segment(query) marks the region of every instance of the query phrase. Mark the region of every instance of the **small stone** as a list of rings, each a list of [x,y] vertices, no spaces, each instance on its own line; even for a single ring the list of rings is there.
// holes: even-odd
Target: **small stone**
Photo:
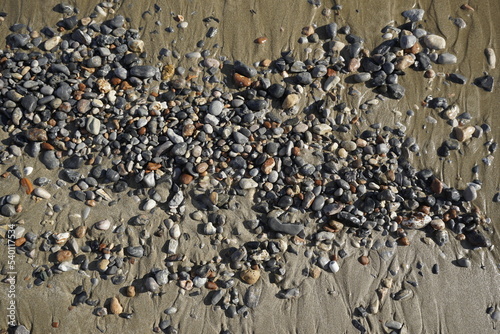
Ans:
[[[475,85],[485,90],[485,91],[492,92],[494,84],[494,79],[493,77],[489,75],[486,75],[475,79],[474,82]]]
[[[399,322],[395,321],[387,321],[385,324],[386,327],[392,329],[396,330],[400,330],[403,326],[403,324]]]
[[[469,202],[471,201],[474,201],[477,197],[477,185],[469,185],[464,189],[463,194],[464,200]]]
[[[108,230],[111,226],[111,222],[107,219],[97,222],[94,226],[96,226],[94,227],[100,230]]]
[[[370,262],[370,260],[368,256],[363,256],[365,255],[361,256],[360,257],[358,260],[362,265],[368,265]]]
[[[112,297],[109,304],[109,310],[111,314],[119,314],[123,313],[123,308],[120,303],[117,297]]]
[[[59,167],[59,161],[55,155],[55,151],[51,150],[47,151],[45,151],[41,154],[40,159],[40,161],[44,164],[47,169],[51,170],[56,168]]]
[[[46,190],[42,188],[35,188],[32,193],[32,194],[36,196],[44,199],[48,199],[51,198],[51,194]]]
[[[428,48],[436,50],[441,50],[445,48],[446,46],[446,41],[443,37],[431,34],[423,37],[422,39],[424,43]]]
[[[259,44],[263,44],[267,42],[268,40],[268,38],[266,37],[258,37],[260,38],[256,38],[254,41],[254,43]]]
[[[49,51],[53,49],[62,42],[62,40],[61,36],[54,36],[45,41],[44,45],[44,49],[47,51]]]
[[[464,258],[457,259],[456,262],[458,266],[467,268],[471,266],[471,263],[470,259],[463,257]]]
[[[100,128],[101,124],[100,120],[92,116],[87,117],[86,130],[90,133],[94,135],[98,135],[100,131]]]
[[[132,247],[134,246],[129,246],[125,248],[126,253],[130,256],[140,258],[144,256],[144,249],[142,246],[138,246]]]
[[[73,254],[68,250],[61,250],[56,253],[56,258],[57,262],[62,263],[62,262],[71,261],[73,258]]]
[[[152,66],[143,65],[139,66],[135,66],[130,69],[130,75],[133,76],[140,78],[149,78],[153,77],[156,73],[157,71],[156,67]]]
[[[248,284],[254,284],[259,280],[261,273],[260,275],[260,270],[259,270],[248,269],[243,271],[240,274],[240,278],[245,282]]]
[[[422,20],[425,13],[425,10],[421,9],[409,9],[411,10],[407,10],[402,13],[402,16],[406,18],[412,22],[417,22]]]
[[[473,126],[469,126],[467,127],[455,127],[453,130],[455,136],[458,141],[463,142],[468,140],[471,139],[475,131],[475,129]]]
[[[135,287],[133,286],[128,286],[125,291],[125,295],[128,297],[134,297],[136,294]]]
[[[209,222],[203,226],[203,231],[205,235],[214,235],[216,233],[216,229],[211,222]]]
[[[253,81],[249,78],[242,75],[238,73],[234,73],[233,78],[236,86],[239,87],[247,87],[251,86],[252,82]]]
[[[129,48],[132,52],[136,52],[140,53],[144,52],[144,41],[140,40],[130,40],[128,43]]]
[[[328,266],[331,271],[331,272],[335,273],[339,271],[340,269],[339,265],[337,261],[330,261],[328,264]]]
[[[258,185],[258,183],[252,179],[246,178],[244,178],[240,180],[239,183],[240,188],[246,190],[256,188]]]
[[[293,107],[294,106],[298,103],[300,99],[298,95],[296,94],[289,94],[284,100],[282,104],[282,108],[284,109],[288,109]]]
[[[160,287],[156,281],[153,277],[147,277],[144,284],[147,291],[154,293],[156,293],[155,294],[160,292]]]

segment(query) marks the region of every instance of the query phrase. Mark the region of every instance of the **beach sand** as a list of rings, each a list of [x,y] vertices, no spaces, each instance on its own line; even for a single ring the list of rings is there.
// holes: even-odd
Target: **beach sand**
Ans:
[[[116,286],[105,280],[91,288],[90,277],[99,277],[96,271],[87,271],[91,276],[74,271],[57,275],[41,286],[31,287],[33,265],[48,264],[48,253],[40,252],[31,264],[23,254],[16,257],[18,280],[16,285],[17,319],[33,333],[148,333],[164,319],[168,319],[182,333],[218,333],[226,329],[236,333],[358,333],[352,322],[355,318],[371,333],[390,333],[384,323],[394,320],[405,324],[401,333],[496,333],[496,324],[486,312],[488,306],[500,307],[499,249],[467,249],[450,234],[450,243],[440,247],[433,242],[427,243],[425,232],[409,231],[410,246],[398,246],[390,260],[382,259],[378,252],[356,247],[352,235],[345,235],[337,240],[350,255],[340,261],[340,271],[334,274],[324,271],[316,280],[303,273],[312,266],[304,255],[307,246],[297,247],[298,255],[285,253],[287,275],[279,286],[270,283],[266,272],[256,285],[261,292],[260,304],[246,317],[228,318],[223,311],[206,304],[207,290],[193,297],[172,283],[163,287],[160,297],[143,292],[132,298],[124,297],[119,288],[132,284],[140,284],[140,279],[154,267],[164,268],[163,246],[167,238],[156,238],[149,246],[149,256],[130,268],[124,285]],[[458,56],[457,64],[432,67],[438,72],[448,73],[458,72],[470,79],[465,85],[451,84],[439,76],[430,82],[419,72],[408,70],[399,82],[408,89],[402,101],[389,100],[374,107],[375,112],[365,116],[365,122],[357,125],[354,131],[360,133],[373,123],[393,126],[399,121],[407,127],[406,133],[415,137],[421,152],[409,159],[416,169],[429,168],[447,185],[462,189],[475,178],[484,182],[474,203],[490,220],[492,245],[500,245],[498,234],[500,214],[499,205],[491,200],[500,189],[499,160],[495,159],[490,167],[481,162],[488,154],[485,141],[499,141],[500,117],[496,117],[500,100],[497,89],[490,94],[470,83],[486,71],[498,81],[498,69],[489,70],[483,50],[489,46],[499,52],[500,1],[478,1],[469,3],[476,11],[460,10],[461,1],[451,0],[442,1],[420,0],[415,6],[426,11],[422,25],[429,31],[445,37],[448,51]],[[161,47],[181,53],[201,50],[195,44],[203,38],[213,57],[222,56],[251,64],[266,59],[277,59],[282,51],[293,50],[298,59],[306,59],[305,48],[318,46],[297,43],[302,27],[312,24],[321,26],[334,21],[340,26],[348,24],[353,33],[364,38],[366,47],[371,50],[382,41],[380,29],[394,21],[397,25],[405,22],[401,12],[414,6],[414,1],[345,1],[341,10],[327,17],[321,13],[335,4],[327,0],[318,8],[305,1],[178,1],[164,2],[123,0],[115,12],[130,19],[128,27],[140,29],[148,56],[145,61],[156,66]],[[119,203],[112,207],[97,205],[85,221],[75,221],[72,213],[81,213],[85,205],[68,197],[68,187],[57,189],[48,187],[54,198],[47,202],[62,204],[63,211],[50,217],[46,215],[47,201],[35,202],[23,194],[23,210],[13,221],[24,219],[26,228],[36,233],[47,231],[69,231],[82,223],[89,227],[100,219],[109,218],[116,226],[141,212],[136,202],[125,193],[112,195]],[[471,125],[490,124],[492,131],[467,143],[443,160],[435,151],[453,130],[434,110],[422,107],[421,103],[427,95],[444,97],[472,115]],[[46,25],[54,27],[62,15],[51,10],[59,1],[4,0],[0,4],[0,11],[8,14],[0,25],[0,44],[3,48],[9,26],[20,21],[38,31]],[[181,223],[183,231],[192,237],[179,242],[179,252],[194,262],[213,259],[223,247],[212,248],[209,237],[197,234],[198,222],[187,216]],[[83,285],[94,300],[118,296],[125,312],[134,314],[130,320],[111,315],[103,317],[92,315],[93,307],[83,305],[69,309],[74,297],[71,293],[77,285]],[[244,220],[255,218],[250,197],[240,197],[240,211],[224,210],[229,225],[240,230],[233,246],[257,238],[243,227]],[[360,306],[367,308],[376,297],[382,280],[388,277],[394,278],[389,294],[405,289],[411,290],[411,297],[399,301],[387,296],[381,304],[379,312],[362,319],[354,310]],[[32,178],[44,176],[56,181],[58,172],[48,171],[39,160],[22,155],[7,165],[0,165],[0,175],[12,164],[34,167]],[[346,97],[346,102],[353,108],[376,95],[369,89],[357,83],[361,98]],[[11,179],[0,179],[0,196],[19,192],[19,185]],[[71,1],[80,11],[79,18],[89,15],[98,1]],[[281,289],[299,287],[300,297],[288,300],[275,297]],[[168,217],[161,209],[151,215],[150,234]],[[167,58],[160,61],[187,68],[196,65],[196,60]],[[7,286],[0,286],[0,315],[6,308]],[[177,28],[173,15],[181,14],[190,25],[184,30]],[[471,259],[471,268],[460,268],[452,262],[465,256]],[[111,231],[101,232],[100,238],[109,242],[122,243]],[[461,30],[450,21],[449,16],[463,18],[468,26]],[[210,25],[218,28],[217,36],[208,40],[205,35]],[[368,255],[372,262],[364,267],[357,260],[360,255]],[[239,280],[236,285],[242,299],[248,286]],[[128,227],[129,238],[137,240],[140,229]],[[162,311],[174,305],[178,312],[168,317]],[[254,39],[263,36],[268,38],[267,44],[254,44]],[[2,246],[0,266],[5,267],[6,256]],[[440,268],[439,274],[432,274],[431,269],[436,262]],[[193,202],[187,201],[187,213],[195,210]],[[205,17],[215,17],[221,21],[202,22]],[[479,175],[475,176],[470,169],[479,164]],[[7,328],[6,318],[1,316],[0,328]],[[412,118],[405,113],[410,108],[416,113]],[[0,139],[5,140],[8,135],[0,130]],[[428,115],[438,121],[434,124],[427,121]],[[172,34],[164,30],[169,26],[175,27]],[[0,223],[5,224],[10,220],[1,216]],[[155,2],[162,8],[155,13]],[[59,328],[51,327],[57,321]]]

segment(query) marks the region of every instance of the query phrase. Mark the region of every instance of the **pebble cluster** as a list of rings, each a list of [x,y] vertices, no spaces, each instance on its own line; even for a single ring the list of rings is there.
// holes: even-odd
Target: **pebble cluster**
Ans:
[[[148,255],[150,239],[166,240],[164,268],[152,268],[139,285],[126,286],[124,297],[109,296],[104,304],[92,298],[82,285],[75,289],[73,306],[92,305],[96,316],[116,314],[130,319],[120,300],[143,292],[159,295],[166,284],[177,284],[182,290],[206,293],[209,304],[221,307],[228,317],[244,316],[259,303],[261,290],[254,285],[265,273],[277,285],[287,274],[282,255],[305,249],[311,265],[309,275],[315,278],[323,271],[337,273],[349,256],[339,241],[350,237],[357,245],[391,257],[396,245],[409,246],[408,229],[425,229],[439,246],[449,243],[450,233],[474,247],[492,246],[483,226],[488,220],[470,202],[475,200],[482,183],[476,179],[461,191],[445,184],[430,170],[415,170],[407,159],[420,151],[416,139],[406,134],[403,123],[393,128],[377,123],[358,134],[353,128],[364,122],[363,115],[388,99],[402,99],[406,89],[397,81],[409,69],[423,72],[426,78],[436,77],[433,64],[455,64],[458,57],[446,51],[446,39],[422,29],[423,9],[413,9],[401,13],[408,23],[382,28],[384,42],[372,50],[365,49],[363,39],[333,22],[323,27],[305,26],[299,44],[322,43],[326,52],[303,61],[295,58],[290,50],[277,59],[250,65],[220,57],[213,58],[200,42],[199,50],[182,55],[163,49],[160,58],[168,64],[144,65],[146,51],[139,30],[127,28],[127,20],[119,15],[100,23],[98,19],[111,10],[113,3],[101,3],[90,17],[78,18],[74,7],[62,4],[58,9],[67,16],[57,23],[57,28],[46,27],[38,33],[21,24],[12,26],[7,41],[8,50],[0,51],[0,125],[10,138],[8,146],[1,147],[0,161],[4,164],[24,154],[38,158],[48,170],[61,169],[59,180],[40,177],[31,181],[32,167],[11,166],[3,177],[17,177],[25,194],[15,193],[0,197],[0,214],[16,222],[15,239],[18,253],[36,260],[38,252],[51,252],[52,264],[36,264],[34,285],[42,285],[54,275],[73,270],[96,271],[115,285],[125,284],[127,269]],[[69,188],[71,200],[84,202],[88,208],[81,214],[71,214],[79,226],[70,231],[47,231],[38,236],[15,219],[30,195],[34,201],[46,201],[52,212],[64,210],[60,204],[52,204],[51,188]],[[424,105],[439,110],[452,127],[453,138],[445,141],[438,152],[443,156],[490,130],[487,125],[467,125],[470,119],[444,98],[428,96]],[[226,255],[195,264],[177,251],[180,243],[184,242],[183,219],[187,215],[203,224],[201,232],[214,247],[227,248]],[[105,217],[96,223],[87,221],[92,206],[114,206],[120,196],[135,197],[143,213],[120,225]],[[237,230],[230,230],[224,210],[238,210],[241,199],[251,196],[258,219],[237,223]],[[373,89],[377,95],[361,104],[358,109],[348,107],[341,93],[346,84],[362,84]],[[255,234],[255,239],[234,247],[227,247],[230,234],[246,228]],[[151,235],[150,211],[163,209],[166,218]],[[487,74],[475,79],[474,84],[491,93],[494,78]],[[188,69],[172,65],[184,58],[197,60],[199,66]],[[283,289],[277,297],[286,299],[300,296],[299,288]],[[446,75],[450,83],[465,84],[469,79],[457,72]],[[167,318],[157,328],[174,334],[175,326]],[[139,230],[140,240],[131,240],[127,235],[128,225]],[[484,51],[490,68],[496,67],[493,49]],[[385,327],[399,331],[403,324],[388,320]],[[241,299],[237,288],[240,280],[249,286]],[[113,242],[102,242],[100,235],[112,230]],[[179,30],[189,28],[183,16],[177,16]],[[197,212],[186,211],[186,201],[196,202]],[[210,27],[205,36],[208,40],[217,34],[217,27]],[[397,301],[408,297],[401,291],[391,296]],[[363,266],[371,262],[367,255],[357,259]],[[490,140],[487,144],[492,155],[498,146]],[[458,28],[466,28],[464,20],[453,19]],[[350,86],[349,95],[359,95],[355,85]],[[164,314],[173,315],[178,309],[170,306]],[[460,266],[470,266],[469,259],[459,259]],[[282,81],[272,82],[271,76],[281,75]],[[254,43],[266,43],[267,38],[260,36]],[[92,278],[92,284],[100,284],[100,279]],[[354,327],[364,326],[353,320]]]

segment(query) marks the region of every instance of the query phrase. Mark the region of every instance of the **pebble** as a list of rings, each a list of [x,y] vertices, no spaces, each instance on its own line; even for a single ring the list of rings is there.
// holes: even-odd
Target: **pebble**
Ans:
[[[402,13],[402,16],[406,18],[412,22],[417,22],[423,20],[423,19],[425,12],[423,9],[409,9],[411,10],[407,10]]]
[[[471,266],[471,263],[470,259],[463,257],[464,258],[457,259],[456,262],[458,266],[467,268]]]
[[[446,40],[442,37],[437,35],[431,34],[424,36],[422,39],[425,45],[429,48],[435,50],[442,50],[446,48]]]
[[[399,322],[395,321],[387,321],[385,324],[386,327],[390,329],[399,330],[403,327],[403,324]]]
[[[144,256],[144,248],[141,246],[129,246],[125,248],[126,253],[131,256],[134,257],[140,258]]]
[[[487,63],[490,69],[495,69],[496,65],[496,56],[495,52],[493,48],[486,48],[484,52],[486,57]]]
[[[328,266],[331,272],[335,273],[339,271],[340,269],[339,265],[337,261],[330,261],[328,264]]]
[[[96,223],[95,224],[95,228],[99,229],[100,230],[106,231],[107,230],[111,227],[111,222],[107,219],[103,220],[102,220]]]
[[[52,170],[58,167],[59,167],[59,161],[55,155],[55,151],[44,151],[40,156],[40,161],[44,164],[47,169]]]
[[[109,310],[111,314],[119,314],[123,313],[123,308],[118,299],[119,298],[113,297],[112,297],[109,303]]]
[[[259,270],[248,269],[243,271],[240,274],[240,278],[246,283],[251,285],[256,283],[259,279],[261,275]]]
[[[94,135],[98,135],[100,131],[101,124],[100,120],[92,116],[89,116],[87,119],[86,130],[90,133]]]
[[[52,197],[50,193],[46,190],[42,188],[35,188],[32,194],[38,197],[45,199],[50,199]]]

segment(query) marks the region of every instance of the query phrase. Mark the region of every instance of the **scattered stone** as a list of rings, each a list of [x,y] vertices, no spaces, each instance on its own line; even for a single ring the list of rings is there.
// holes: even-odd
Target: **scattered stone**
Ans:
[[[259,270],[248,269],[243,271],[240,274],[240,278],[246,283],[251,285],[256,283],[259,279],[261,275]]]

